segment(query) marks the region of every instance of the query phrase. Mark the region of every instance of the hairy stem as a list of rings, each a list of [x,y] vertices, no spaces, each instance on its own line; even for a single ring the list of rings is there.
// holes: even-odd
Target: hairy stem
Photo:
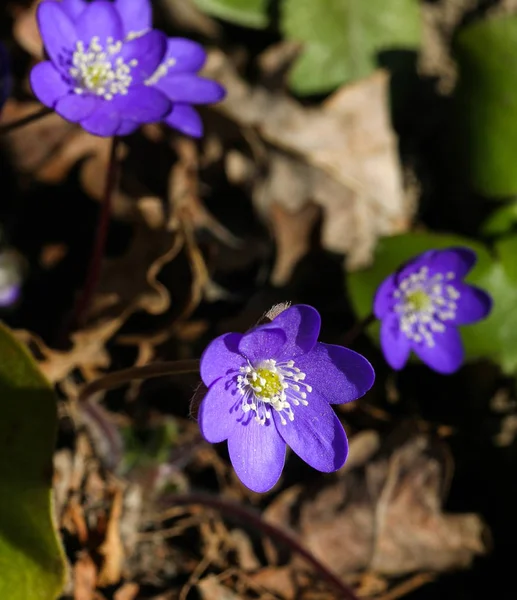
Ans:
[[[196,493],[181,495],[169,495],[162,502],[175,506],[184,505],[201,505],[216,509],[231,518],[235,518],[253,527],[268,536],[275,539],[300,555],[338,591],[340,600],[358,600],[354,592],[331,570],[318,559],[305,547],[297,540],[295,536],[286,530],[266,521],[256,512],[238,503],[207,494]]]
[[[38,111],[12,122],[0,125],[0,135],[4,135],[16,129],[28,124],[52,113],[53,111],[51,108],[43,107]]]
[[[108,167],[104,192],[101,206],[101,210],[97,226],[96,235],[85,282],[83,289],[75,307],[71,325],[72,329],[81,326],[84,321],[91,304],[91,301],[96,290],[100,275],[101,266],[104,255],[109,227],[113,194],[117,180],[118,170],[118,164],[116,156],[119,138],[113,137],[111,147]]]
[[[83,388],[79,397],[80,402],[86,401],[89,397],[98,392],[104,390],[110,390],[135,380],[182,374],[199,373],[199,360],[195,359],[185,360],[156,362],[151,364],[139,367],[133,367],[117,371],[95,380],[87,385]]]

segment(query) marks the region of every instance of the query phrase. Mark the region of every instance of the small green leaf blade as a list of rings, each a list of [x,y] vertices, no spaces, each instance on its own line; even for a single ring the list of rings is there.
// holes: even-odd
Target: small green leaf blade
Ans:
[[[459,77],[455,95],[457,121],[460,129],[461,148],[466,175],[475,190],[489,197],[506,197],[517,194],[517,172],[516,166],[517,146],[517,51],[517,15],[512,15],[475,22],[459,32],[455,44],[455,52],[459,69]]]
[[[199,8],[208,14],[242,26],[259,29],[266,28],[269,24],[268,5],[270,0],[194,0]]]
[[[55,600],[60,594],[64,584],[65,566],[63,551],[53,521],[51,496],[52,474],[52,461],[57,425],[57,403],[53,390],[24,346],[16,340],[8,328],[0,324],[0,479],[2,486],[0,497],[0,597],[12,600]]]
[[[290,85],[295,92],[301,95],[329,92],[341,85],[370,75],[378,67],[378,53],[385,51],[410,51],[419,48],[421,35],[420,9],[416,0],[291,0],[283,0],[281,7],[281,28],[285,38],[304,43],[305,47],[290,73]]]

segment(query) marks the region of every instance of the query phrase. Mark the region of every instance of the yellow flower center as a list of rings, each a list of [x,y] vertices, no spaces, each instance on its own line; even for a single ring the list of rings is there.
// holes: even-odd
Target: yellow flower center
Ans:
[[[237,387],[242,397],[241,409],[244,413],[253,412],[255,420],[263,426],[271,417],[274,410],[283,426],[294,419],[293,407],[308,406],[307,395],[312,391],[312,387],[303,381],[306,376],[299,368],[295,367],[293,360],[278,362],[273,359],[267,359],[254,366],[250,363],[239,368],[239,373],[236,378]]]
[[[271,398],[280,394],[283,389],[282,383],[279,374],[265,368],[259,368],[255,370],[260,384],[255,390],[255,395],[261,399],[268,401]],[[258,389],[260,387],[260,392]]]
[[[407,293],[406,297],[406,301],[408,305],[412,310],[419,311],[424,311],[429,309],[432,305],[432,301],[429,295],[424,290],[420,289],[416,289]]]

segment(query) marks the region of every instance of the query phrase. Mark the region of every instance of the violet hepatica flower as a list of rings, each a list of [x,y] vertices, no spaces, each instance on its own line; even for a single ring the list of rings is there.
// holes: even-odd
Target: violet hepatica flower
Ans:
[[[464,350],[457,326],[471,324],[484,318],[489,314],[492,303],[490,296],[482,290],[463,281],[476,262],[476,253],[465,246],[441,250],[431,250],[420,255],[408,262],[396,273],[389,276],[379,287],[374,302],[374,314],[381,322],[381,346],[387,362],[395,369],[401,369],[405,364],[412,350],[420,359],[437,372],[448,374],[458,370],[464,358]]]
[[[206,53],[199,44],[183,38],[169,38],[161,32],[151,29],[152,12],[150,0],[92,0],[42,0],[37,11],[39,30],[49,59],[35,66],[30,77],[32,89],[40,101],[69,121],[79,124],[90,133],[101,136],[126,135],[136,130],[141,124],[162,121],[184,133],[197,137],[201,136],[203,129],[200,117],[192,105],[216,102],[224,97],[224,88],[216,82],[200,77],[196,74],[205,62]]]
[[[340,346],[319,343],[320,316],[314,308],[304,305],[295,305],[282,311],[267,324],[259,325],[245,334],[229,333],[216,338],[206,349],[201,359],[201,377],[208,390],[199,407],[199,423],[202,434],[211,444],[227,440],[230,459],[240,480],[253,491],[264,492],[275,486],[283,469],[287,444],[304,461],[319,471],[331,472],[340,468],[347,458],[348,444],[344,429],[330,405],[352,401],[363,395],[373,385],[374,373],[369,361],[355,352]]]

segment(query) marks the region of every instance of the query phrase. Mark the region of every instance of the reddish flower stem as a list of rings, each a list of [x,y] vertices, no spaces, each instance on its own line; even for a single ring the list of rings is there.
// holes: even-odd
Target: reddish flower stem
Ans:
[[[102,261],[104,256],[110,221],[113,194],[117,180],[118,170],[118,164],[116,156],[119,139],[116,136],[112,138],[110,154],[105,186],[93,249],[92,252],[85,282],[80,296],[76,304],[72,320],[71,329],[75,329],[83,324],[88,311],[99,280]]]
[[[43,107],[38,111],[12,122],[0,125],[0,135],[6,134],[16,129],[28,124],[52,113],[53,111],[51,108]]]
[[[99,391],[112,389],[120,386],[135,380],[182,374],[199,373],[199,367],[200,361],[196,359],[188,359],[184,360],[155,362],[141,367],[133,367],[116,371],[105,376],[97,379],[86,385],[82,390],[79,397],[80,402],[86,401],[90,396]]]
[[[222,513],[250,525],[270,537],[275,539],[303,557],[306,561],[328,581],[339,594],[338,599],[343,600],[358,600],[352,589],[348,586],[331,570],[325,565],[297,540],[295,536],[288,531],[264,520],[258,513],[238,503],[207,494],[194,493],[182,495],[169,495],[162,502],[175,506],[184,505],[201,505],[216,509]]]

